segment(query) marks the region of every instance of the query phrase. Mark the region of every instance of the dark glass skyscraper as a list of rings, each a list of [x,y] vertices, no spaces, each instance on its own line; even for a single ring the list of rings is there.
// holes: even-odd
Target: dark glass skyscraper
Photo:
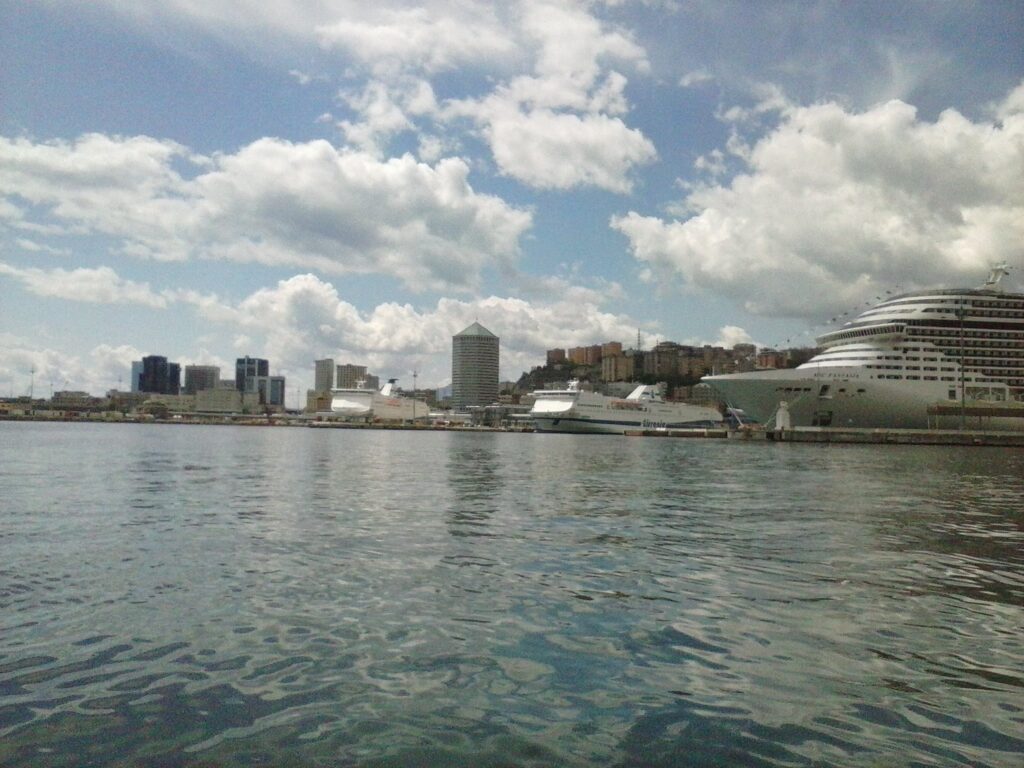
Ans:
[[[169,363],[166,357],[153,355],[142,358],[142,370],[139,380],[139,391],[151,393],[176,395],[180,393],[180,365],[176,363]]]
[[[250,378],[263,377],[269,376],[269,362],[265,359],[251,358],[247,356],[246,357],[237,359],[236,364],[235,383],[236,389],[243,392],[247,390],[246,384],[246,380]]]

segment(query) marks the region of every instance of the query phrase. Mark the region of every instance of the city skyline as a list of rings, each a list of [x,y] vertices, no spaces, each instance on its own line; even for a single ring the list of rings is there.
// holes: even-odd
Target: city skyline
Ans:
[[[992,262],[1009,261],[1011,290],[1024,286],[1024,148],[1024,8],[1018,3],[770,3],[642,1],[383,2],[368,6],[348,0],[161,2],[0,2],[0,323],[0,392],[22,395],[34,384],[65,383],[98,394],[125,384],[131,362],[156,352],[182,365],[230,366],[243,353],[274,361],[294,400],[314,385],[313,361],[329,357],[367,365],[383,376],[440,388],[451,382],[450,337],[476,320],[501,336],[501,380],[515,379],[556,346],[576,347],[643,334],[646,347],[666,338],[686,344],[806,346],[834,320],[888,292],[982,283]]]

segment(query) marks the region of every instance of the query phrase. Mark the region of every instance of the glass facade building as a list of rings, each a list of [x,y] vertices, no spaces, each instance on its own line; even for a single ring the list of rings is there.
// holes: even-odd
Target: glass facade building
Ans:
[[[499,390],[499,338],[478,322],[474,323],[453,337],[452,344],[452,406],[456,409],[463,409],[472,406],[485,406],[497,402]]]

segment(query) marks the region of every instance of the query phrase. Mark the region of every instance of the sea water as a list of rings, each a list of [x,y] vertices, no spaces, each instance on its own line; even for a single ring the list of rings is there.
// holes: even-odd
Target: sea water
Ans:
[[[997,448],[751,444],[731,441],[539,434],[0,422],[0,766],[1024,766],[1024,450]]]

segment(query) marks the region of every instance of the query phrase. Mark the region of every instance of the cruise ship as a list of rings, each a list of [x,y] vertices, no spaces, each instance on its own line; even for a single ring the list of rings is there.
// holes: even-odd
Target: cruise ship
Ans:
[[[657,386],[639,385],[626,398],[617,398],[582,390],[577,381],[572,381],[566,390],[538,390],[533,393],[535,400],[529,414],[538,432],[561,432],[622,434],[629,431],[710,428],[722,426],[723,417],[716,409],[680,403],[666,402],[661,396]]]
[[[770,426],[779,414],[787,414],[790,427],[953,429],[961,428],[1024,431],[1024,294],[1005,291],[1000,282],[1009,274],[1006,263],[994,267],[985,285],[974,289],[938,289],[902,294],[885,300],[845,324],[816,338],[822,352],[795,369],[708,376],[703,378],[732,407],[743,409],[753,419]]]
[[[390,379],[378,390],[365,387],[360,384],[353,388],[332,389],[331,414],[332,418],[353,421],[408,421],[428,417],[428,408],[425,403],[398,394],[395,387],[397,379]]]

